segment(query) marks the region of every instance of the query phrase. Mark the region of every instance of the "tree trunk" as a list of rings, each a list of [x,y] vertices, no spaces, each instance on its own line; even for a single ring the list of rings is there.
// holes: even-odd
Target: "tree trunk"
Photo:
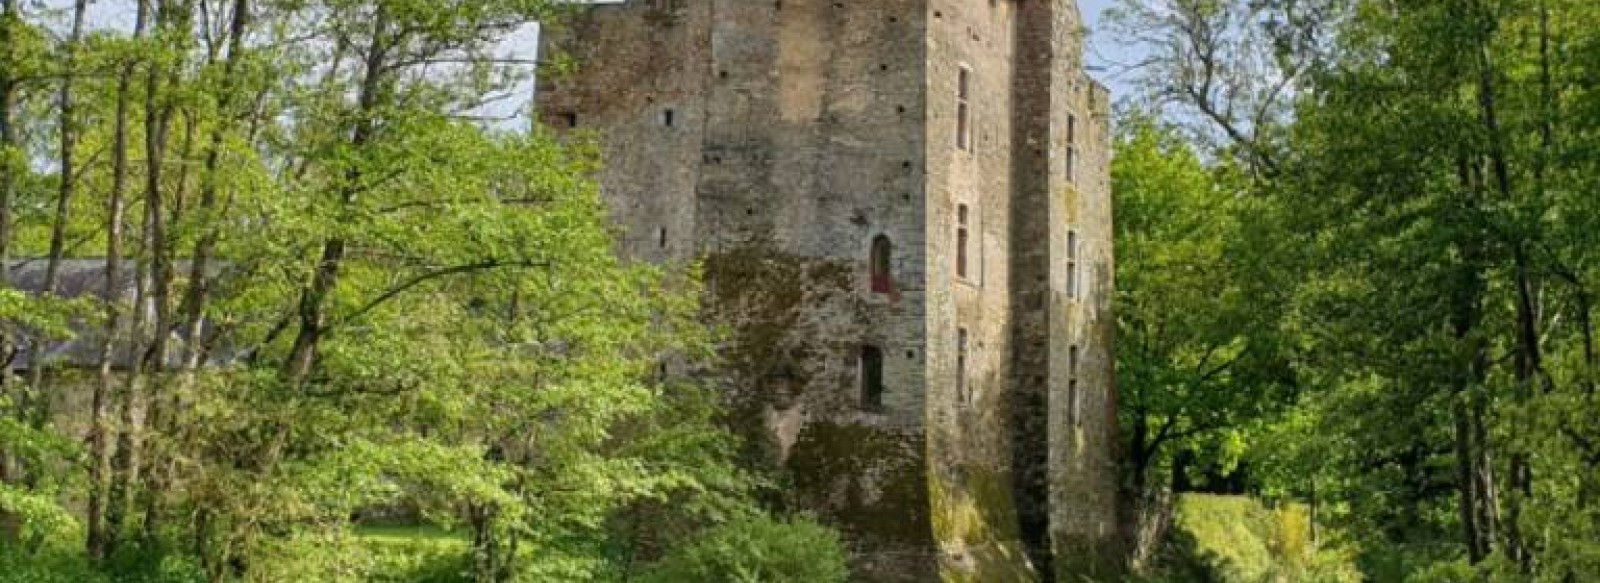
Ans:
[[[313,370],[317,349],[325,332],[326,302],[337,287],[346,250],[346,241],[339,236],[325,241],[310,283],[302,292],[298,305],[298,332],[280,374],[291,387],[300,388]],[[376,128],[373,117],[382,100],[390,46],[388,16],[384,6],[380,5],[374,17],[373,36],[366,53],[355,124],[350,145],[358,151],[370,143]],[[360,169],[348,169],[339,194],[340,202],[346,206],[353,201],[362,178]]]
[[[1513,267],[1516,321],[1514,374],[1518,385],[1516,398],[1520,403],[1531,399],[1542,367],[1533,276],[1526,251],[1529,243],[1527,234],[1517,231],[1512,233]],[[1498,90],[1496,82],[1496,65],[1491,49],[1495,27],[1485,22],[1477,49],[1478,81],[1478,99],[1481,121],[1488,136],[1490,166],[1501,204],[1515,206],[1516,198],[1510,168],[1509,154],[1498,108]],[[1523,538],[1519,523],[1523,498],[1532,492],[1532,473],[1527,453],[1512,450],[1508,457],[1511,494],[1507,498],[1507,519],[1504,526],[1506,552],[1526,573],[1532,570],[1531,551]],[[1486,481],[1492,493],[1492,480],[1485,465]],[[1543,181],[1542,166],[1535,169],[1539,180]],[[1481,10],[1485,19],[1494,17]]]
[[[1470,426],[1466,403],[1459,403],[1455,405],[1454,418],[1456,473],[1458,493],[1458,515],[1463,531],[1463,538],[1467,549],[1470,562],[1476,564],[1486,558],[1488,551],[1482,543],[1483,539],[1478,523],[1477,500],[1473,449]]]
[[[10,67],[0,66],[0,287],[10,287],[10,245],[12,238],[12,209],[17,187],[16,174],[21,170],[12,167],[12,150],[20,150],[20,136],[15,124],[15,110],[17,106],[17,82]],[[12,398],[12,407],[19,410],[25,396],[18,393],[18,386],[11,377],[11,361],[15,356],[16,339],[0,334],[0,381],[0,395]],[[20,24],[21,16],[17,0],[0,0],[0,51],[6,51],[7,62],[13,51],[12,27]],[[0,511],[0,543],[13,544],[19,540],[22,524],[21,517],[6,511]],[[12,483],[20,477],[20,461],[15,453],[6,448],[0,450],[0,483]]]
[[[201,335],[205,309],[210,297],[210,272],[211,259],[220,235],[218,227],[220,166],[226,135],[237,118],[233,111],[237,94],[241,90],[236,85],[238,64],[243,48],[243,40],[250,22],[248,0],[234,0],[227,39],[227,51],[223,66],[222,90],[217,96],[217,119],[213,121],[202,172],[198,213],[206,222],[201,236],[194,246],[188,278],[179,314],[180,338],[183,344],[179,389],[166,406],[168,418],[176,415],[181,407],[178,396],[192,388],[194,377],[203,361],[205,352]],[[162,502],[160,496],[152,496],[146,510],[146,526],[157,524],[162,513]],[[170,459],[159,472],[161,480],[171,480]],[[178,429],[170,423],[165,423],[157,429],[170,436]]]
[[[161,191],[173,105],[163,102],[163,85],[169,73],[161,66],[152,62],[147,73],[144,103],[146,173],[144,177],[145,218],[139,257],[135,268],[136,310],[131,331],[137,340],[123,388],[127,398],[123,402],[122,424],[117,455],[114,459],[114,470],[107,521],[111,544],[109,548],[114,551],[131,509],[129,505],[138,485],[143,446],[133,404],[150,382],[146,377],[151,354],[164,349],[166,336],[161,315],[165,310],[164,278],[170,278],[170,269],[166,264],[166,241],[164,207]],[[159,35],[176,28],[175,6],[166,1],[142,0]],[[146,399],[146,408],[152,400]]]
[[[112,183],[107,205],[107,232],[105,277],[103,289],[105,324],[98,360],[98,377],[92,399],[91,452],[90,485],[87,522],[87,546],[90,557],[98,559],[104,558],[111,544],[106,520],[112,470],[109,429],[105,418],[107,401],[115,389],[117,379],[113,373],[120,342],[122,311],[121,304],[125,204],[129,170],[128,148],[132,85],[132,62],[123,66],[118,78],[114,119]],[[132,36],[137,40],[144,36],[148,18],[145,2],[140,1]],[[125,420],[132,415],[131,395],[119,394],[118,401]]]
[[[1166,538],[1170,528],[1172,509],[1172,489],[1168,483],[1152,484],[1150,478],[1158,444],[1151,443],[1149,421],[1144,414],[1135,413],[1127,465],[1128,495],[1133,504],[1132,513],[1133,527],[1129,549],[1129,567],[1135,573],[1141,573],[1153,566],[1160,548]]]
[[[77,124],[73,90],[77,72],[76,67],[78,47],[83,31],[87,0],[75,0],[71,29],[65,44],[65,63],[58,95],[59,110],[58,121],[59,125],[58,160],[60,165],[57,195],[44,278],[39,292],[41,296],[56,295],[61,264],[66,251],[65,246],[66,233],[70,222],[70,205],[76,190],[76,170]],[[42,338],[31,340],[29,350],[31,355],[27,381],[23,389],[29,397],[21,404],[30,424],[37,429],[46,428],[50,414],[50,404],[44,387],[48,362],[44,362],[45,342]],[[25,478],[31,483],[38,479],[36,471]]]
[[[74,97],[74,86],[77,73],[77,60],[78,48],[82,35],[88,0],[76,0],[74,4],[72,26],[66,45],[65,56],[65,71],[62,77],[58,100],[59,104],[59,148],[60,166],[58,192],[54,221],[52,227],[44,290],[54,294],[59,273],[60,261],[65,252],[66,234],[70,220],[71,201],[76,193],[76,169],[77,125]]]
[[[1451,393],[1453,398],[1454,442],[1459,517],[1469,560],[1476,565],[1492,552],[1493,513],[1484,510],[1493,503],[1486,460],[1488,453],[1481,409],[1484,397],[1477,394],[1484,385],[1487,371],[1487,348],[1480,332],[1486,283],[1485,279],[1486,245],[1474,232],[1464,232],[1455,244],[1461,256],[1461,265],[1457,268],[1456,281],[1452,282],[1452,310],[1450,328],[1456,344],[1458,372],[1452,380]],[[1484,189],[1481,168],[1475,166],[1471,153],[1463,153],[1458,159],[1458,175],[1464,199],[1460,211],[1464,222],[1479,222]]]

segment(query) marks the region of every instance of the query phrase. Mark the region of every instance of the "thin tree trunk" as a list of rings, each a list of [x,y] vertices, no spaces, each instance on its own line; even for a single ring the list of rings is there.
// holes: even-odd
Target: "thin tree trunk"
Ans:
[[[145,541],[154,541],[160,525],[158,507],[168,484],[167,475],[162,471],[171,455],[169,440],[171,424],[168,402],[170,397],[169,344],[173,329],[170,302],[174,271],[172,260],[171,242],[164,227],[157,230],[163,235],[153,249],[154,276],[151,283],[155,320],[149,347],[143,356],[142,368],[148,377],[146,384],[146,411],[141,474],[144,480],[138,493],[143,503],[143,529]],[[171,208],[168,223],[175,223],[181,218],[180,209],[189,181],[189,162],[193,154],[193,135],[195,122],[191,116],[186,116],[185,135],[177,159],[183,162],[174,183]]]
[[[10,167],[11,158],[0,158],[0,164],[6,164],[0,171],[0,284],[10,284],[10,245],[13,237],[12,228],[12,209],[17,186],[15,177],[18,170]],[[9,154],[9,150],[20,149],[20,137],[15,124],[18,93],[17,81],[14,77],[15,72],[8,67],[0,67],[0,151]],[[18,0],[0,0],[0,49],[7,53],[7,61],[11,60],[15,44],[12,38],[12,27],[20,25],[21,17]]]
[[[65,253],[66,235],[70,221],[71,202],[76,192],[76,155],[78,128],[75,103],[74,86],[77,74],[77,54],[82,35],[88,0],[76,0],[74,4],[72,26],[65,50],[65,71],[62,77],[58,101],[60,110],[59,149],[60,162],[59,183],[54,222],[52,227],[44,290],[55,294],[61,259]]]
[[[1592,297],[1586,289],[1580,289],[1577,293],[1577,299],[1580,327],[1583,339],[1583,354],[1584,358],[1583,385],[1586,395],[1592,397],[1596,395],[1596,372],[1597,360],[1594,330],[1592,318],[1593,304]]]
[[[302,291],[298,306],[299,321],[297,334],[280,374],[291,387],[300,388],[314,368],[317,349],[325,332],[326,302],[338,285],[347,242],[341,237],[335,237],[325,242],[310,284]],[[372,41],[366,52],[356,120],[350,143],[353,149],[360,150],[369,144],[376,129],[373,117],[382,97],[389,46],[388,15],[381,4],[374,18]],[[347,171],[339,196],[342,205],[348,205],[353,201],[362,178],[360,169],[353,168]]]
[[[1525,252],[1515,252],[1515,275],[1517,292],[1516,311],[1517,335],[1515,369],[1519,400],[1531,400],[1542,366],[1542,362],[1531,278]],[[1520,523],[1524,501],[1532,496],[1532,469],[1528,453],[1514,450],[1509,457],[1509,474],[1511,493],[1507,498],[1506,543],[1508,556],[1516,562],[1526,575],[1532,572],[1532,555],[1522,534]]]
[[[1492,552],[1493,514],[1484,510],[1493,503],[1487,464],[1488,450],[1481,412],[1483,396],[1474,394],[1483,386],[1487,370],[1487,349],[1480,335],[1485,290],[1485,244],[1476,234],[1468,232],[1457,243],[1462,263],[1458,268],[1457,281],[1453,282],[1453,307],[1450,325],[1457,347],[1459,372],[1452,380],[1455,454],[1459,520],[1469,560],[1476,565]],[[1463,153],[1458,159],[1458,175],[1464,199],[1460,212],[1467,215],[1466,222],[1478,221],[1484,189],[1481,169],[1475,166],[1471,154]]]
[[[1483,548],[1491,552],[1499,538],[1502,525],[1500,510],[1499,492],[1494,473],[1494,455],[1489,440],[1486,422],[1487,408],[1487,396],[1481,395],[1474,399],[1472,408],[1471,425],[1476,449],[1475,476],[1479,506],[1479,524]]]
[[[70,206],[76,190],[76,170],[77,124],[73,92],[76,75],[78,45],[82,36],[87,0],[75,0],[71,30],[65,44],[64,70],[58,95],[59,113],[59,128],[58,159],[60,166],[57,197],[44,278],[39,292],[41,296],[57,294],[60,270],[65,253],[66,235],[70,221]],[[50,414],[50,404],[44,388],[46,367],[48,363],[44,361],[45,343],[42,338],[31,341],[30,351],[31,355],[25,389],[30,394],[26,405],[31,424],[36,428],[45,428]],[[38,475],[29,475],[28,481],[36,480]]]
[[[1482,561],[1489,553],[1482,543],[1483,538],[1478,524],[1477,499],[1472,438],[1466,403],[1456,403],[1454,417],[1456,472],[1458,495],[1458,518],[1462,525],[1464,542],[1467,548],[1469,560],[1474,564]]]
[[[11,151],[20,149],[20,139],[15,123],[15,110],[17,106],[17,81],[9,67],[0,67],[0,287],[10,287],[10,245],[12,238],[12,210],[17,186],[16,175],[20,169],[11,167]],[[0,395],[11,397],[13,407],[20,411],[25,396],[18,393],[11,372],[11,362],[15,357],[16,338],[0,334]],[[10,28],[19,24],[21,16],[17,0],[0,0],[0,51],[6,51],[9,62],[14,45]],[[0,543],[12,544],[19,540],[22,525],[21,517],[7,511],[0,511]],[[19,478],[20,462],[15,452],[7,448],[0,450],[0,483],[10,483]]]
[[[194,378],[204,358],[204,343],[201,337],[206,305],[210,297],[210,262],[220,235],[218,221],[221,162],[226,134],[238,117],[233,112],[238,91],[237,82],[238,63],[243,49],[243,40],[250,22],[248,0],[234,0],[227,39],[227,52],[223,65],[223,80],[217,100],[218,119],[213,122],[202,173],[198,213],[206,222],[201,237],[196,243],[192,254],[187,287],[180,307],[181,339],[184,343],[178,390],[167,404],[168,417],[175,415],[179,406],[178,395],[192,388]],[[158,524],[162,511],[161,496],[152,496],[146,510],[146,525]],[[170,461],[161,471],[161,479],[171,480]],[[177,428],[166,422],[158,429],[171,435]]]
[[[123,423],[131,423],[133,408],[131,391],[116,389],[115,367],[121,342],[123,250],[125,205],[129,171],[128,149],[133,67],[130,62],[124,66],[118,77],[114,125],[112,183],[107,205],[107,231],[105,277],[103,291],[106,323],[99,353],[98,380],[92,399],[91,478],[87,524],[87,545],[90,556],[97,559],[104,558],[112,544],[107,527],[107,509],[111,486],[112,465],[108,424],[105,418],[107,400],[116,390]],[[140,1],[133,34],[135,40],[143,39],[148,19],[147,3]]]
[[[1533,277],[1526,252],[1527,235],[1519,231],[1512,233],[1513,273],[1516,298],[1515,362],[1514,371],[1518,387],[1516,399],[1520,401],[1532,399],[1539,372],[1542,368]],[[1509,154],[1499,113],[1495,63],[1491,48],[1493,29],[1487,22],[1477,48],[1478,78],[1478,99],[1481,120],[1488,137],[1490,169],[1502,204],[1514,204],[1516,199],[1510,168]],[[1526,572],[1531,572],[1532,562],[1531,552],[1522,535],[1519,523],[1523,498],[1532,492],[1532,472],[1526,452],[1512,451],[1508,455],[1511,495],[1507,497],[1507,520],[1504,526],[1506,553]],[[1479,469],[1484,472],[1488,491],[1493,492],[1492,480],[1488,475],[1490,465]],[[1479,11],[1487,18],[1491,18],[1484,9]],[[1493,510],[1498,505],[1485,505]],[[1542,166],[1539,173],[1542,181]]]
[[[1319,506],[1320,500],[1316,477],[1313,475],[1309,480],[1309,519],[1308,519],[1311,543],[1315,546],[1319,543],[1320,539],[1319,524]]]
[[[156,292],[163,275],[162,257],[166,234],[161,189],[168,135],[173,110],[171,104],[162,104],[162,89],[166,70],[152,62],[147,73],[144,103],[146,168],[144,184],[145,212],[141,248],[135,268],[135,315],[131,331],[137,339],[123,390],[129,395],[124,405],[118,451],[114,461],[114,475],[107,518],[111,544],[109,548],[114,552],[130,511],[129,503],[139,482],[141,440],[133,405],[146,385],[148,355],[160,346],[165,335],[160,326],[161,296]],[[152,7],[151,0],[141,0],[145,9],[150,11],[158,37],[173,28],[172,5],[164,0]]]

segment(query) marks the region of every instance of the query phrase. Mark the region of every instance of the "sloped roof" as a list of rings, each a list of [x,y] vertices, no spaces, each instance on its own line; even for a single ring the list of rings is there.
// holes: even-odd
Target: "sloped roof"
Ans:
[[[50,366],[68,368],[91,368],[98,367],[105,331],[97,320],[81,319],[70,323],[74,338],[63,341],[45,343],[42,347],[42,360]],[[63,259],[58,265],[57,281],[52,293],[62,298],[72,299],[89,297],[101,300],[106,300],[105,283],[108,262],[104,259]],[[36,295],[43,292],[48,262],[45,258],[28,258],[10,261],[10,284],[12,288]],[[135,274],[138,262],[124,258],[119,266],[119,287],[113,294],[119,302],[133,302],[136,292]],[[17,353],[8,365],[12,371],[25,371],[33,366],[35,352],[32,340],[25,337],[20,339]],[[134,362],[134,348],[128,338],[119,338],[113,347],[112,363],[115,368],[126,369]],[[168,365],[178,365],[178,355],[185,342],[179,329],[170,330]],[[174,261],[174,271],[187,274],[192,263],[185,261]],[[223,265],[209,270],[214,278],[223,272]]]

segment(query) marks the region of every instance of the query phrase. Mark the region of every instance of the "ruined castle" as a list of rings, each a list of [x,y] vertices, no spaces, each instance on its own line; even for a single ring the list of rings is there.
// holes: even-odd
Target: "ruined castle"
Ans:
[[[582,8],[576,18],[545,35],[545,49],[573,57],[578,72],[540,82],[539,116],[548,127],[596,131],[604,148],[603,191],[624,234],[623,250],[636,259],[668,263],[704,262],[708,312],[729,331],[722,367],[738,426],[751,438],[751,457],[780,470],[790,508],[811,510],[846,533],[855,550],[857,579],[868,581],[1074,581],[1115,572],[1119,547],[1112,350],[1112,238],[1109,190],[1109,95],[1083,71],[1083,25],[1074,0],[632,0]]]

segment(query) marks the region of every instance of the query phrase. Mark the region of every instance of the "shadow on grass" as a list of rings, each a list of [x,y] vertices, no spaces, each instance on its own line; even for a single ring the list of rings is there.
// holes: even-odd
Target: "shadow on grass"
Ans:
[[[1225,559],[1217,553],[1203,548],[1192,534],[1181,530],[1174,530],[1157,554],[1156,567],[1151,573],[1132,579],[1130,583],[1228,583],[1218,567]]]

